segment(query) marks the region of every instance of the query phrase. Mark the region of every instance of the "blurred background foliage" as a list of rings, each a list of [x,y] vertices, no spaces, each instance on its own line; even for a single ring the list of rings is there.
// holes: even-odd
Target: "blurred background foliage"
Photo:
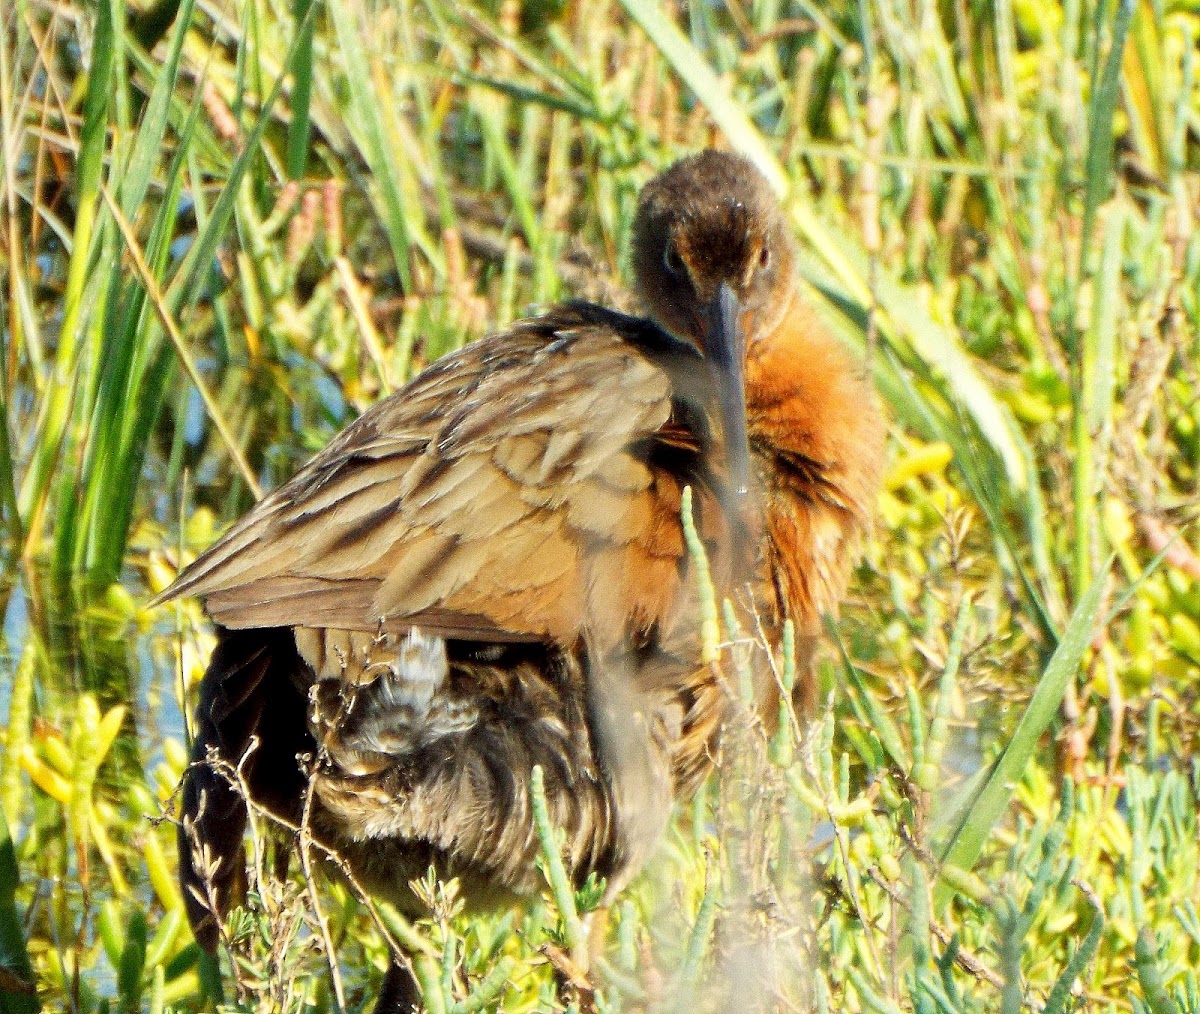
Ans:
[[[0,1007],[6,1010],[358,1009],[372,1002],[390,945],[413,957],[431,1011],[509,1010],[1103,1011],[1200,1012],[1196,734],[1200,639],[1200,568],[1195,527],[1200,455],[1197,11],[1187,0],[734,0],[660,6],[651,0],[444,3],[440,0],[9,1],[0,7],[0,553],[0,716]],[[822,664],[825,721],[766,740],[747,717],[707,790],[679,814],[661,854],[610,917],[605,955],[583,976],[568,959],[594,892],[553,891],[527,911],[466,917],[450,885],[427,885],[432,918],[413,927],[367,904],[341,881],[263,875],[288,838],[258,828],[248,896],[219,965],[199,956],[174,881],[172,795],[186,757],[184,714],[212,641],[196,604],[144,609],[181,563],[355,415],[436,357],[561,297],[582,296],[630,309],[623,256],[639,185],[676,156],[714,143],[743,150],[788,197],[815,306],[871,368],[891,420],[890,467],[864,562]],[[744,633],[729,627],[724,665],[736,673]]]

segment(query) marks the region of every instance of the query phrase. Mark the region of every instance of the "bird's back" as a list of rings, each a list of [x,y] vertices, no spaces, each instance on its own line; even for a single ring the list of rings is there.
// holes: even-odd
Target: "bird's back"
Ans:
[[[581,637],[608,647],[674,621],[684,555],[677,514],[684,484],[698,485],[698,511],[716,539],[722,513],[704,500],[718,480],[711,472],[695,351],[644,321],[585,304],[573,304],[473,344],[432,365],[404,389],[371,408],[286,483],[270,494],[186,570],[160,600],[185,594],[203,597],[214,622],[230,628],[303,625],[365,631],[421,629],[450,636],[504,641],[549,639],[566,645]]]

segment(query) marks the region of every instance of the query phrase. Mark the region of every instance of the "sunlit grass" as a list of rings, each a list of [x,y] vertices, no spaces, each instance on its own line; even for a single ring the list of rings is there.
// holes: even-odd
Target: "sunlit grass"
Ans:
[[[392,942],[415,960],[431,1011],[546,1010],[594,1002],[600,1010],[1200,1011],[1196,737],[1200,655],[1200,561],[1193,523],[1200,484],[1197,197],[1196,15],[1187,7],[1137,4],[692,4],[676,10],[641,3],[177,2],[144,10],[104,0],[92,8],[29,2],[0,9],[0,221],[0,532],[5,562],[0,810],[0,1004],[6,1009],[211,1009],[217,1004],[322,1010],[370,1005]],[[800,731],[787,713],[769,743],[747,720],[726,751],[722,775],[678,815],[660,855],[610,915],[605,955],[579,976],[580,924],[596,892],[566,898],[562,881],[527,912],[461,915],[452,886],[428,884],[432,918],[412,927],[335,878],[259,877],[286,834],[257,829],[248,908],[233,917],[220,967],[201,957],[182,918],[169,813],[186,752],[183,716],[212,642],[194,602],[148,614],[142,605],[182,562],[367,405],[441,354],[558,298],[576,294],[629,308],[623,257],[639,185],[674,156],[716,142],[746,151],[787,197],[817,310],[868,362],[891,418],[891,464],[864,564],[820,668],[829,709],[818,727]],[[736,686],[740,648],[720,654]],[[723,638],[740,637],[714,602]]]

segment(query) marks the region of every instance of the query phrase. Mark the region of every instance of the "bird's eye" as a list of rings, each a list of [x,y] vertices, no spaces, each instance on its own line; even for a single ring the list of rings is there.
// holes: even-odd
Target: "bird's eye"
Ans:
[[[683,272],[683,263],[678,251],[674,243],[669,241],[666,245],[664,250],[663,259],[664,265],[669,273],[674,276],[681,276]]]
[[[769,265],[771,257],[770,248],[764,244],[759,255],[759,268],[764,271]]]

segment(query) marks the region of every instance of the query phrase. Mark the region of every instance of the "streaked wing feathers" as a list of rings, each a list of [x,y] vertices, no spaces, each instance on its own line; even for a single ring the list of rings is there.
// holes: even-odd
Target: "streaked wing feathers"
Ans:
[[[297,625],[364,630],[420,628],[446,636],[517,640],[551,637],[566,644],[583,635],[616,641],[630,617],[645,628],[661,620],[680,578],[682,548],[677,519],[681,482],[650,463],[644,449],[660,432],[670,448],[698,449],[698,437],[672,419],[672,380],[655,355],[637,342],[642,321],[578,305],[564,307],[506,333],[475,343],[434,364],[407,387],[366,412],[288,482],[267,497],[183,573],[163,597],[203,595],[213,620],[229,628]],[[599,598],[610,603],[596,620],[604,630],[581,629],[582,618]]]

